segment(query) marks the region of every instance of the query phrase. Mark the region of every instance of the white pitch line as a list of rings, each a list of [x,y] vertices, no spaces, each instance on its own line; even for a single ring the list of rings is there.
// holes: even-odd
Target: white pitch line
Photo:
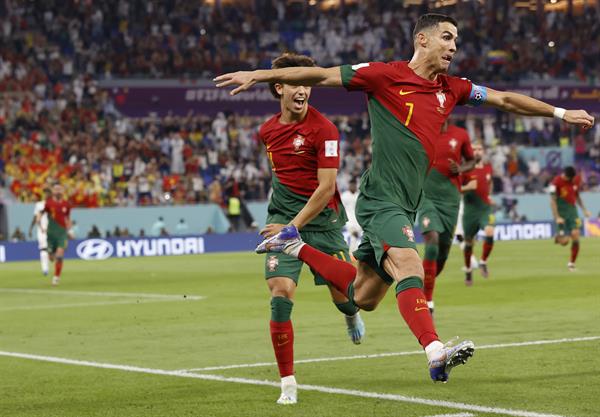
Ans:
[[[476,350],[487,349],[494,349],[512,347],[518,347],[540,345],[590,341],[600,340],[600,336],[592,336],[590,337],[568,338],[549,340],[543,340],[519,342],[499,344],[495,344],[476,346]],[[381,358],[385,357],[396,356],[423,355],[423,350],[415,351],[393,352],[384,353],[333,357],[327,357],[307,359],[295,360],[294,364],[349,360]],[[194,372],[221,370],[270,366],[278,365],[276,362],[261,362],[257,363],[238,364],[198,368],[184,369],[179,371]]]
[[[6,288],[0,288],[0,293],[13,293],[32,294],[55,295],[82,296],[114,297],[133,298],[163,299],[174,300],[189,300],[194,301],[204,299],[204,296],[190,295],[183,295],[155,294],[148,293],[108,292],[80,291],[75,291],[51,289],[46,290],[40,289],[7,288]]]
[[[113,305],[136,304],[143,304],[159,302],[170,302],[175,300],[151,299],[140,299],[136,301],[132,300],[120,301],[93,302],[87,303],[79,303],[57,304],[44,305],[22,306],[0,308],[0,312],[15,311],[23,311],[36,310],[55,309],[100,306]]]
[[[565,417],[560,415],[541,413],[529,411],[491,407],[472,404],[430,399],[393,394],[380,393],[322,386],[299,384],[297,388],[301,390],[368,398],[380,399],[438,407],[462,410],[467,411],[487,413],[518,417]],[[260,380],[204,374],[148,368],[133,366],[94,362],[14,352],[0,351],[0,356],[12,357],[39,361],[99,368],[158,375],[191,378],[203,380],[246,384],[263,386],[280,387],[280,381]]]
[[[437,415],[427,416],[425,417],[474,417],[474,414],[470,413],[456,413],[452,414],[441,414]]]

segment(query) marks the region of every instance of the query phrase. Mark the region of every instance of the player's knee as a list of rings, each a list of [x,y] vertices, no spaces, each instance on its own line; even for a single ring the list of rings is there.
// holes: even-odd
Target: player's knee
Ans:
[[[375,310],[378,305],[380,300],[377,299],[372,297],[363,297],[363,298],[354,296],[354,303],[362,309],[362,310],[367,311],[371,311]]]
[[[472,240],[465,240],[464,245],[464,251],[472,251],[473,249],[473,244]]]
[[[422,279],[424,278],[424,272],[422,262],[416,251],[411,249],[403,248],[394,248],[394,251],[390,250],[384,261],[384,268],[387,273],[393,277],[396,282],[410,276],[416,276]]]

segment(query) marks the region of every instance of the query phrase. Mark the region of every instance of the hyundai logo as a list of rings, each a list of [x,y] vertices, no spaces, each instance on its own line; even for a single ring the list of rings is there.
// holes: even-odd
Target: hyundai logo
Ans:
[[[76,250],[77,254],[81,259],[88,260],[103,260],[109,258],[113,253],[113,245],[109,242],[105,240],[101,239],[89,239],[82,242],[77,246]]]

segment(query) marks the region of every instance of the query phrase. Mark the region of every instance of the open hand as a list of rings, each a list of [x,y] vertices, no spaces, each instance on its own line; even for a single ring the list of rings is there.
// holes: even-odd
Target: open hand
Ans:
[[[257,82],[254,75],[255,75],[254,71],[239,71],[237,72],[229,73],[221,75],[212,80],[216,83],[216,87],[220,88],[232,85],[238,85],[238,87],[234,89],[230,92],[230,95],[235,95],[252,87]]]
[[[284,224],[267,224],[260,232],[260,233],[265,239],[273,236],[279,233],[284,226],[287,226]]]

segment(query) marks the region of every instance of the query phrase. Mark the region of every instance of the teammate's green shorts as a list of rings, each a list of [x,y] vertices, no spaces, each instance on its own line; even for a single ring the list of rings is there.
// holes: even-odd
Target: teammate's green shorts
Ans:
[[[53,253],[59,248],[66,249],[68,240],[67,237],[67,230],[62,228],[57,228],[49,227],[47,233],[48,252]]]
[[[433,201],[426,197],[424,197],[421,207],[418,212],[418,220],[419,228],[422,234],[433,231],[439,233],[439,243],[451,244],[454,234],[458,217],[459,207],[459,201],[455,204],[437,201]]]
[[[416,249],[415,239],[413,229],[416,213],[410,213],[393,203],[370,199],[360,193],[356,206],[356,217],[363,230],[362,240],[358,248],[353,254],[355,258],[368,264],[387,283],[391,285],[395,280],[383,270],[382,263],[386,251],[392,247]]]
[[[487,205],[475,205],[465,204],[463,214],[463,223],[464,235],[466,239],[471,239],[477,236],[478,231],[483,229],[487,226],[493,226],[495,223],[495,217],[492,211],[492,207]]]
[[[575,211],[569,210],[569,212],[561,212],[559,209],[559,214],[564,220],[564,224],[557,224],[556,226],[559,234],[570,235],[574,230],[578,230],[582,228],[582,222],[578,215],[576,209]]]
[[[349,253],[347,244],[340,229],[325,231],[299,231],[304,242],[321,251],[336,257],[341,260],[351,262],[351,258]],[[267,253],[265,260],[265,278],[268,279],[275,277],[290,277],[297,285],[303,264],[301,260],[283,253]],[[311,269],[314,277],[314,281],[315,285],[326,285],[327,283],[321,276]]]

